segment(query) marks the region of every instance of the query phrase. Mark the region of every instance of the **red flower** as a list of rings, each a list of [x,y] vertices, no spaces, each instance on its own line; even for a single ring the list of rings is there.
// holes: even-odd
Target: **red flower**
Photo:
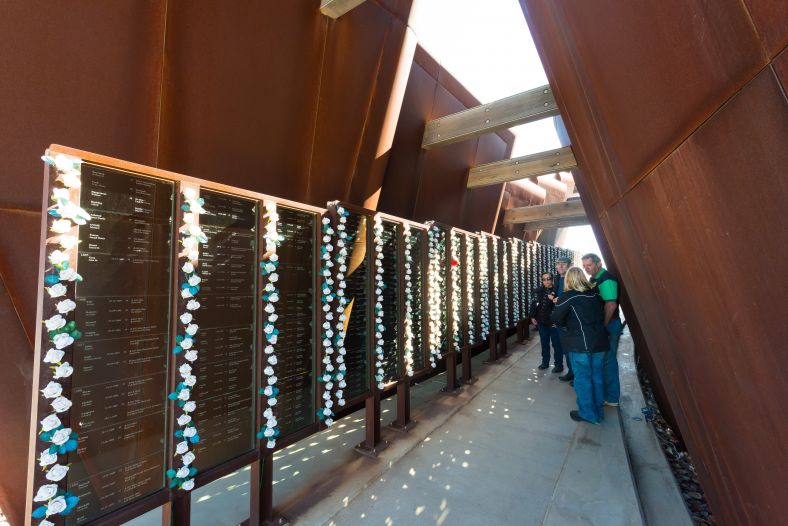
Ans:
[[[452,258],[452,263],[451,261],[452,266],[456,266],[460,264],[459,263],[457,260],[453,259]]]

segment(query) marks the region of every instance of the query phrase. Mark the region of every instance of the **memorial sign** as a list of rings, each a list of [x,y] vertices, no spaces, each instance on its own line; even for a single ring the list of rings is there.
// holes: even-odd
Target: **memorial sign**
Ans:
[[[400,311],[399,296],[400,292],[399,273],[400,256],[399,251],[399,224],[383,219],[381,233],[383,284],[382,290],[383,308],[382,325],[385,330],[381,333],[383,344],[383,357],[382,364],[384,385],[401,378],[401,355],[399,347],[399,323]]]

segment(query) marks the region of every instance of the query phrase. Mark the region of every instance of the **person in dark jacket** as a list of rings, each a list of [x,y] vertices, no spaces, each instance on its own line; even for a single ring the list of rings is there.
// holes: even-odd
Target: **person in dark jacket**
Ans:
[[[554,308],[553,298],[557,297],[559,292],[554,285],[553,276],[550,272],[546,272],[542,274],[542,285],[534,289],[532,301],[529,310],[532,324],[538,328],[542,351],[542,362],[538,368],[542,370],[547,369],[550,363],[550,344],[552,340],[554,355],[554,367],[552,372],[558,373],[563,371],[563,354],[557,327],[552,322],[550,317]]]
[[[605,354],[608,349],[608,336],[604,324],[604,302],[588,281],[580,268],[572,267],[567,272],[565,278],[565,290],[557,299],[550,320],[560,327],[559,333],[564,351],[569,353],[574,373],[574,387],[577,397],[578,410],[570,411],[570,417],[576,421],[586,421],[597,425],[603,417],[604,388],[602,374]]]

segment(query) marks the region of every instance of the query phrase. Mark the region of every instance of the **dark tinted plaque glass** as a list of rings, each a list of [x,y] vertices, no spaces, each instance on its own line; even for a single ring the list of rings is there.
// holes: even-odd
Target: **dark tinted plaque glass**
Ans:
[[[453,232],[450,234],[451,244],[451,263],[449,271],[450,278],[452,281],[452,312],[456,318],[452,320],[452,328],[453,348],[458,351],[460,350],[463,342],[463,321],[466,314],[463,305],[463,297],[462,276],[464,259],[462,253],[462,240],[460,234]]]
[[[441,335],[440,348],[443,353],[449,350],[448,341],[448,334],[449,330],[448,321],[448,311],[449,307],[448,300],[448,283],[451,278],[449,272],[447,265],[447,251],[448,233],[440,228],[438,238],[438,255],[440,262],[440,269],[442,277],[439,290],[440,305],[442,305],[440,322],[441,326]]]
[[[253,417],[254,397],[254,353],[255,289],[257,270],[256,239],[257,212],[255,201],[212,191],[200,190],[206,213],[200,216],[200,223],[208,241],[200,247],[199,273],[202,278],[199,300],[202,305],[195,316],[200,329],[197,334],[197,347],[200,351],[200,358],[193,364],[197,382],[194,392],[197,408],[194,417],[201,439],[195,448],[196,466],[203,471],[250,450],[254,447]]]
[[[422,259],[424,256],[423,245],[425,237],[425,232],[411,227],[410,237],[411,269],[412,319],[413,347],[413,369],[417,371],[425,367],[424,345],[423,336],[424,332],[423,323],[423,314],[424,302],[422,293],[425,280],[423,274],[425,270]]]
[[[368,220],[366,216],[351,213],[347,218],[346,227],[348,238],[347,246],[348,250],[345,294],[349,302],[346,311],[346,329],[345,346],[346,350],[345,361],[347,367],[345,397],[349,400],[368,391],[369,387],[368,368],[368,334],[369,269],[366,242]]]
[[[79,436],[79,448],[69,456],[68,490],[80,498],[79,504],[66,521],[68,525],[84,523],[164,487],[167,385],[167,367],[169,327],[171,238],[174,185],[169,182],[83,163],[81,205],[93,218],[87,225],[80,228],[77,270],[85,280],[77,285],[75,319],[84,336],[74,344],[73,360],[71,426]]]
[[[279,216],[278,231],[284,238],[277,250],[279,261],[278,267],[280,299],[276,306],[277,315],[276,326],[280,330],[276,347],[277,364],[275,368],[280,391],[274,411],[278,421],[282,437],[301,429],[314,421],[313,400],[314,375],[313,371],[314,311],[314,256],[315,214],[279,206],[277,210]]]
[[[469,344],[475,344],[478,340],[478,329],[479,325],[478,312],[479,297],[476,291],[477,264],[477,256],[474,237],[466,236],[466,243],[463,286],[466,299],[466,306],[465,311],[468,318],[464,336],[464,343]]]
[[[382,238],[384,260],[383,258],[384,280],[385,286],[382,291],[383,295],[383,324],[386,329],[383,333],[384,345],[384,357],[383,361],[384,377],[384,382],[388,383],[400,377],[400,357],[398,345],[399,297],[399,281],[398,266],[399,262],[398,245],[398,229],[395,223],[383,221],[383,233]]]

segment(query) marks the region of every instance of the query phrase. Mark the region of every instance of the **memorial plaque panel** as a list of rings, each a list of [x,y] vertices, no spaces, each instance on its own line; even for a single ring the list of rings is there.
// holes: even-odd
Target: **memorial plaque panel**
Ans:
[[[464,289],[466,301],[466,309],[467,323],[465,333],[464,343],[472,345],[479,341],[479,333],[480,321],[478,312],[479,308],[479,300],[477,280],[478,276],[478,256],[475,237],[466,234],[465,241]]]
[[[256,243],[257,203],[251,200],[218,192],[202,189],[199,194],[204,200],[205,213],[200,216],[200,225],[208,241],[200,247],[199,272],[202,278],[199,298],[201,305],[195,320],[200,326],[196,346],[200,351],[200,357],[193,365],[198,382],[194,391],[197,408],[194,417],[201,440],[194,448],[197,468],[203,471],[251,450],[254,446],[254,356],[257,261]]]
[[[413,370],[418,371],[425,367],[424,342],[424,333],[425,329],[423,312],[424,304],[424,299],[423,295],[426,269],[423,263],[424,251],[425,231],[411,227],[409,244],[411,256],[411,283],[412,335],[412,348]]]
[[[72,362],[74,372],[71,378],[71,425],[79,437],[78,449],[69,454],[68,491],[80,497],[79,503],[66,520],[67,525],[82,524],[164,488],[170,296],[171,247],[174,185],[170,182],[89,164],[82,163],[81,206],[93,217],[87,225],[80,228],[77,270],[86,280],[76,286],[75,324],[83,330],[83,337],[75,342]]]
[[[345,362],[347,369],[345,378],[347,386],[344,390],[344,398],[350,400],[369,391],[368,335],[369,321],[369,269],[367,247],[367,231],[369,220],[367,216],[354,213],[350,213],[346,220],[347,244],[348,251],[345,294],[349,302],[346,308]]]
[[[384,346],[383,366],[384,372],[384,383],[395,381],[401,377],[401,368],[400,351],[398,343],[400,306],[399,301],[399,247],[398,224],[384,220],[382,237],[383,253],[383,281],[385,285],[383,289],[383,324],[385,328],[383,334]]]
[[[280,292],[280,300],[276,305],[276,325],[279,331],[276,349],[277,363],[275,369],[278,379],[277,386],[280,390],[274,410],[282,438],[300,430],[314,422],[314,323],[315,241],[316,214],[279,205],[277,211],[279,218],[277,230],[283,238],[276,252],[280,261],[277,270],[279,277],[277,284]]]
[[[463,265],[462,246],[462,234],[457,232],[451,231],[450,238],[451,247],[449,259],[449,279],[451,279],[451,328],[452,348],[456,351],[460,351],[463,341],[463,321],[466,314],[463,307],[462,280]]]

